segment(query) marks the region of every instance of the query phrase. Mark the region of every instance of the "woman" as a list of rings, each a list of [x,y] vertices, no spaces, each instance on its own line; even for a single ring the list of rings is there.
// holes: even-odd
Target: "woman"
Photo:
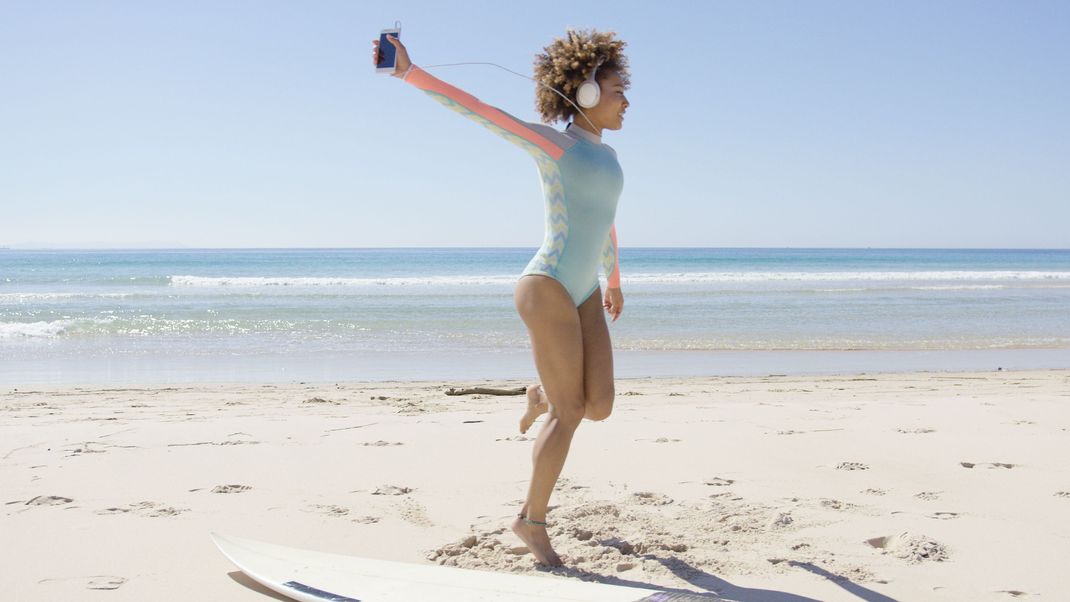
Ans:
[[[511,527],[539,562],[555,567],[562,564],[548,537],[545,520],[549,499],[564,464],[574,432],[583,418],[605,420],[612,410],[614,395],[612,347],[607,325],[599,307],[598,262],[603,265],[608,285],[601,304],[615,321],[623,309],[614,218],[623,179],[614,149],[601,142],[602,130],[620,130],[628,103],[624,93],[629,85],[628,63],[622,52],[625,42],[613,39],[613,33],[568,31],[566,39],[558,39],[536,56],[535,73],[537,82],[536,105],[544,123],[572,119],[563,132],[542,124],[524,122],[436,78],[412,63],[404,44],[389,36],[397,57],[394,76],[418,87],[446,106],[479,123],[530,153],[537,162],[546,200],[546,235],[542,246],[523,271],[514,293],[514,303],[529,332],[536,366],[542,385],[529,386],[527,410],[520,422],[520,432],[525,432],[540,414],[549,413],[533,447],[533,473],[526,501]],[[576,91],[594,70],[600,94],[596,105],[582,111],[547,87],[556,86],[576,104]],[[374,41],[373,61],[378,62],[378,40]]]

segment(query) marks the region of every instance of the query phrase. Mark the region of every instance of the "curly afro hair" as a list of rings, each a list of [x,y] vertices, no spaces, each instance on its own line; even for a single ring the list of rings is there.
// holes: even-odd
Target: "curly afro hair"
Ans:
[[[566,38],[557,38],[549,45],[543,48],[544,52],[536,55],[534,66],[535,80],[558,89],[576,103],[576,91],[586,79],[601,57],[605,59],[599,68],[596,78],[600,82],[611,70],[618,73],[626,90],[630,85],[628,62],[623,50],[627,43],[613,39],[616,32],[578,31],[568,28]],[[559,121],[566,121],[577,114],[577,109],[557,94],[544,86],[537,86],[535,104],[543,122],[549,124]]]

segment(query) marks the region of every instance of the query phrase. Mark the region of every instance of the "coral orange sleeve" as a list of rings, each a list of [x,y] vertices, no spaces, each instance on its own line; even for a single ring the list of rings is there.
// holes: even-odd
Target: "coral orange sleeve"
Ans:
[[[543,152],[557,161],[564,153],[564,149],[527,123],[498,108],[488,104],[460,89],[431,75],[424,70],[413,64],[401,75],[402,79],[420,89],[442,104],[462,115],[482,124],[490,130],[534,155]]]

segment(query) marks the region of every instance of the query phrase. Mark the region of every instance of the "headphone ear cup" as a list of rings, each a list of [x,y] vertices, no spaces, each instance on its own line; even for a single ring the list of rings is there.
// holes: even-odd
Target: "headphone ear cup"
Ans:
[[[596,82],[586,81],[577,89],[577,100],[579,105],[584,108],[592,108],[598,104],[600,96],[600,87]]]

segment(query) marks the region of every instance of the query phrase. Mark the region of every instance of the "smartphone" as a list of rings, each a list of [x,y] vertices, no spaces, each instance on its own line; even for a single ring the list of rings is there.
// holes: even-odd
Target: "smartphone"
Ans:
[[[400,39],[400,27],[381,30],[378,47],[379,49],[379,59],[376,65],[376,73],[394,73],[396,65],[396,50],[393,44],[387,38],[388,34]]]

